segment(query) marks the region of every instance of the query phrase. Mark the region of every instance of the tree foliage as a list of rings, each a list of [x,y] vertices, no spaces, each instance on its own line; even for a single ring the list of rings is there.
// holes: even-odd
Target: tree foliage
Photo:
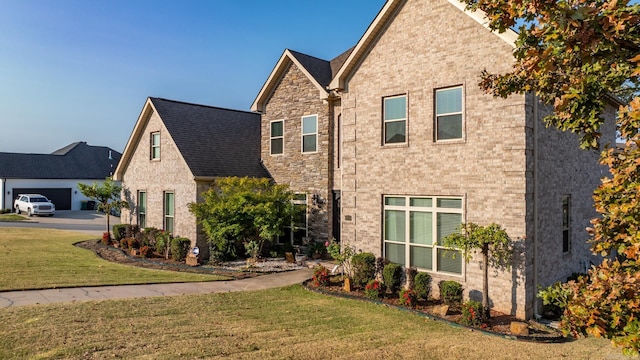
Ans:
[[[261,250],[265,241],[271,241],[276,235],[282,235],[285,226],[291,226],[296,210],[291,202],[294,194],[288,190],[288,186],[276,184],[266,178],[229,177],[217,179],[211,188],[203,194],[204,201],[199,203],[193,203],[189,205],[190,211],[196,215],[214,249],[224,258],[229,259],[237,258],[243,243],[256,242]]]
[[[521,23],[514,53],[515,63],[512,71],[506,74],[482,73],[481,85],[487,92],[503,97],[516,93],[534,92],[544,103],[553,105],[555,113],[545,118],[548,125],[577,133],[581,136],[581,147],[594,149],[599,147],[600,127],[604,121],[604,111],[613,94],[629,103],[618,108],[617,129],[625,143],[623,149],[611,148],[602,153],[601,162],[609,166],[611,177],[605,178],[594,194],[596,209],[602,216],[592,220],[593,251],[607,257],[603,263],[592,268],[588,276],[564,286],[571,291],[563,319],[563,329],[568,333],[602,336],[610,339],[628,354],[638,354],[640,350],[640,264],[637,259],[640,254],[640,206],[638,202],[640,179],[638,168],[640,164],[640,99],[638,95],[640,68],[640,6],[635,2],[612,0],[465,0],[469,9],[480,9],[486,13],[491,29],[502,31]]]
[[[467,264],[476,250],[481,252],[483,264],[483,280],[482,303],[486,318],[490,316],[490,308],[488,290],[488,268],[491,266],[502,269],[506,269],[510,268],[512,257],[512,248],[509,236],[503,228],[496,224],[491,224],[487,226],[483,226],[472,223],[461,224],[461,231],[452,233],[443,238],[443,245],[450,247],[454,247],[462,250]]]
[[[104,212],[106,215],[106,232],[110,232],[110,215],[112,210],[118,210],[122,208],[128,208],[129,206],[128,202],[121,200],[121,194],[122,188],[118,183],[113,181],[110,177],[107,177],[103,183],[99,184],[95,182],[91,185],[79,183],[78,188],[83,195],[96,201],[97,206],[96,210]]]

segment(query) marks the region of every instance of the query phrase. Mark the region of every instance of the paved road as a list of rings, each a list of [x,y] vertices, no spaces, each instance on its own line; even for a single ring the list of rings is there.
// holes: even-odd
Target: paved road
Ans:
[[[102,235],[106,228],[106,215],[91,210],[79,211],[66,211],[57,211],[53,217],[44,217],[32,216],[28,221],[18,222],[0,222],[0,227],[19,227],[42,228],[50,228],[77,231],[87,233],[98,236]],[[110,218],[110,226],[120,223],[120,218],[112,216]]]

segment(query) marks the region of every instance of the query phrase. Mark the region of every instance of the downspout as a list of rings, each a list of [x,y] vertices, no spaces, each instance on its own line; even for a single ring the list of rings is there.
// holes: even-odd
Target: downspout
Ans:
[[[534,318],[537,320],[541,318],[539,311],[539,299],[537,295],[538,283],[538,257],[539,253],[538,222],[539,211],[538,207],[539,185],[539,167],[538,144],[539,118],[538,100],[535,94],[532,94],[533,102],[533,141],[534,163],[533,185],[534,189],[533,200],[533,216],[534,230],[533,228],[534,254],[533,266],[534,284]]]
[[[1,187],[2,193],[1,192],[2,198],[2,204],[0,204],[0,210],[3,209],[5,209],[6,199],[6,193],[5,195],[6,187],[6,179],[4,178],[1,179],[2,185]],[[12,205],[11,208],[13,207]]]

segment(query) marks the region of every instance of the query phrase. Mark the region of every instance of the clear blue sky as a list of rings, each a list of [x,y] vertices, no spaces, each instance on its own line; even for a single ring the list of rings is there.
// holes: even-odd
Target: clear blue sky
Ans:
[[[0,152],[48,153],[76,141],[85,141],[92,145],[106,146],[122,152],[147,97],[151,96],[249,111],[251,104],[285,48],[329,60],[355,44],[384,4],[384,0],[110,0],[0,0]]]

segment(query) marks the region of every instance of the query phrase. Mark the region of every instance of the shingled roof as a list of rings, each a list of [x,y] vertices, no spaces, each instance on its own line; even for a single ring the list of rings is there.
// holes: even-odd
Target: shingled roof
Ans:
[[[85,142],[76,142],[57,150],[50,154],[0,153],[0,178],[33,179],[87,179],[100,180],[112,175],[116,168],[121,155],[120,153],[107,147],[89,145]]]
[[[191,171],[195,177],[221,177],[232,176],[271,177],[260,161],[260,115],[255,113],[214,107],[152,97],[150,100]]]

